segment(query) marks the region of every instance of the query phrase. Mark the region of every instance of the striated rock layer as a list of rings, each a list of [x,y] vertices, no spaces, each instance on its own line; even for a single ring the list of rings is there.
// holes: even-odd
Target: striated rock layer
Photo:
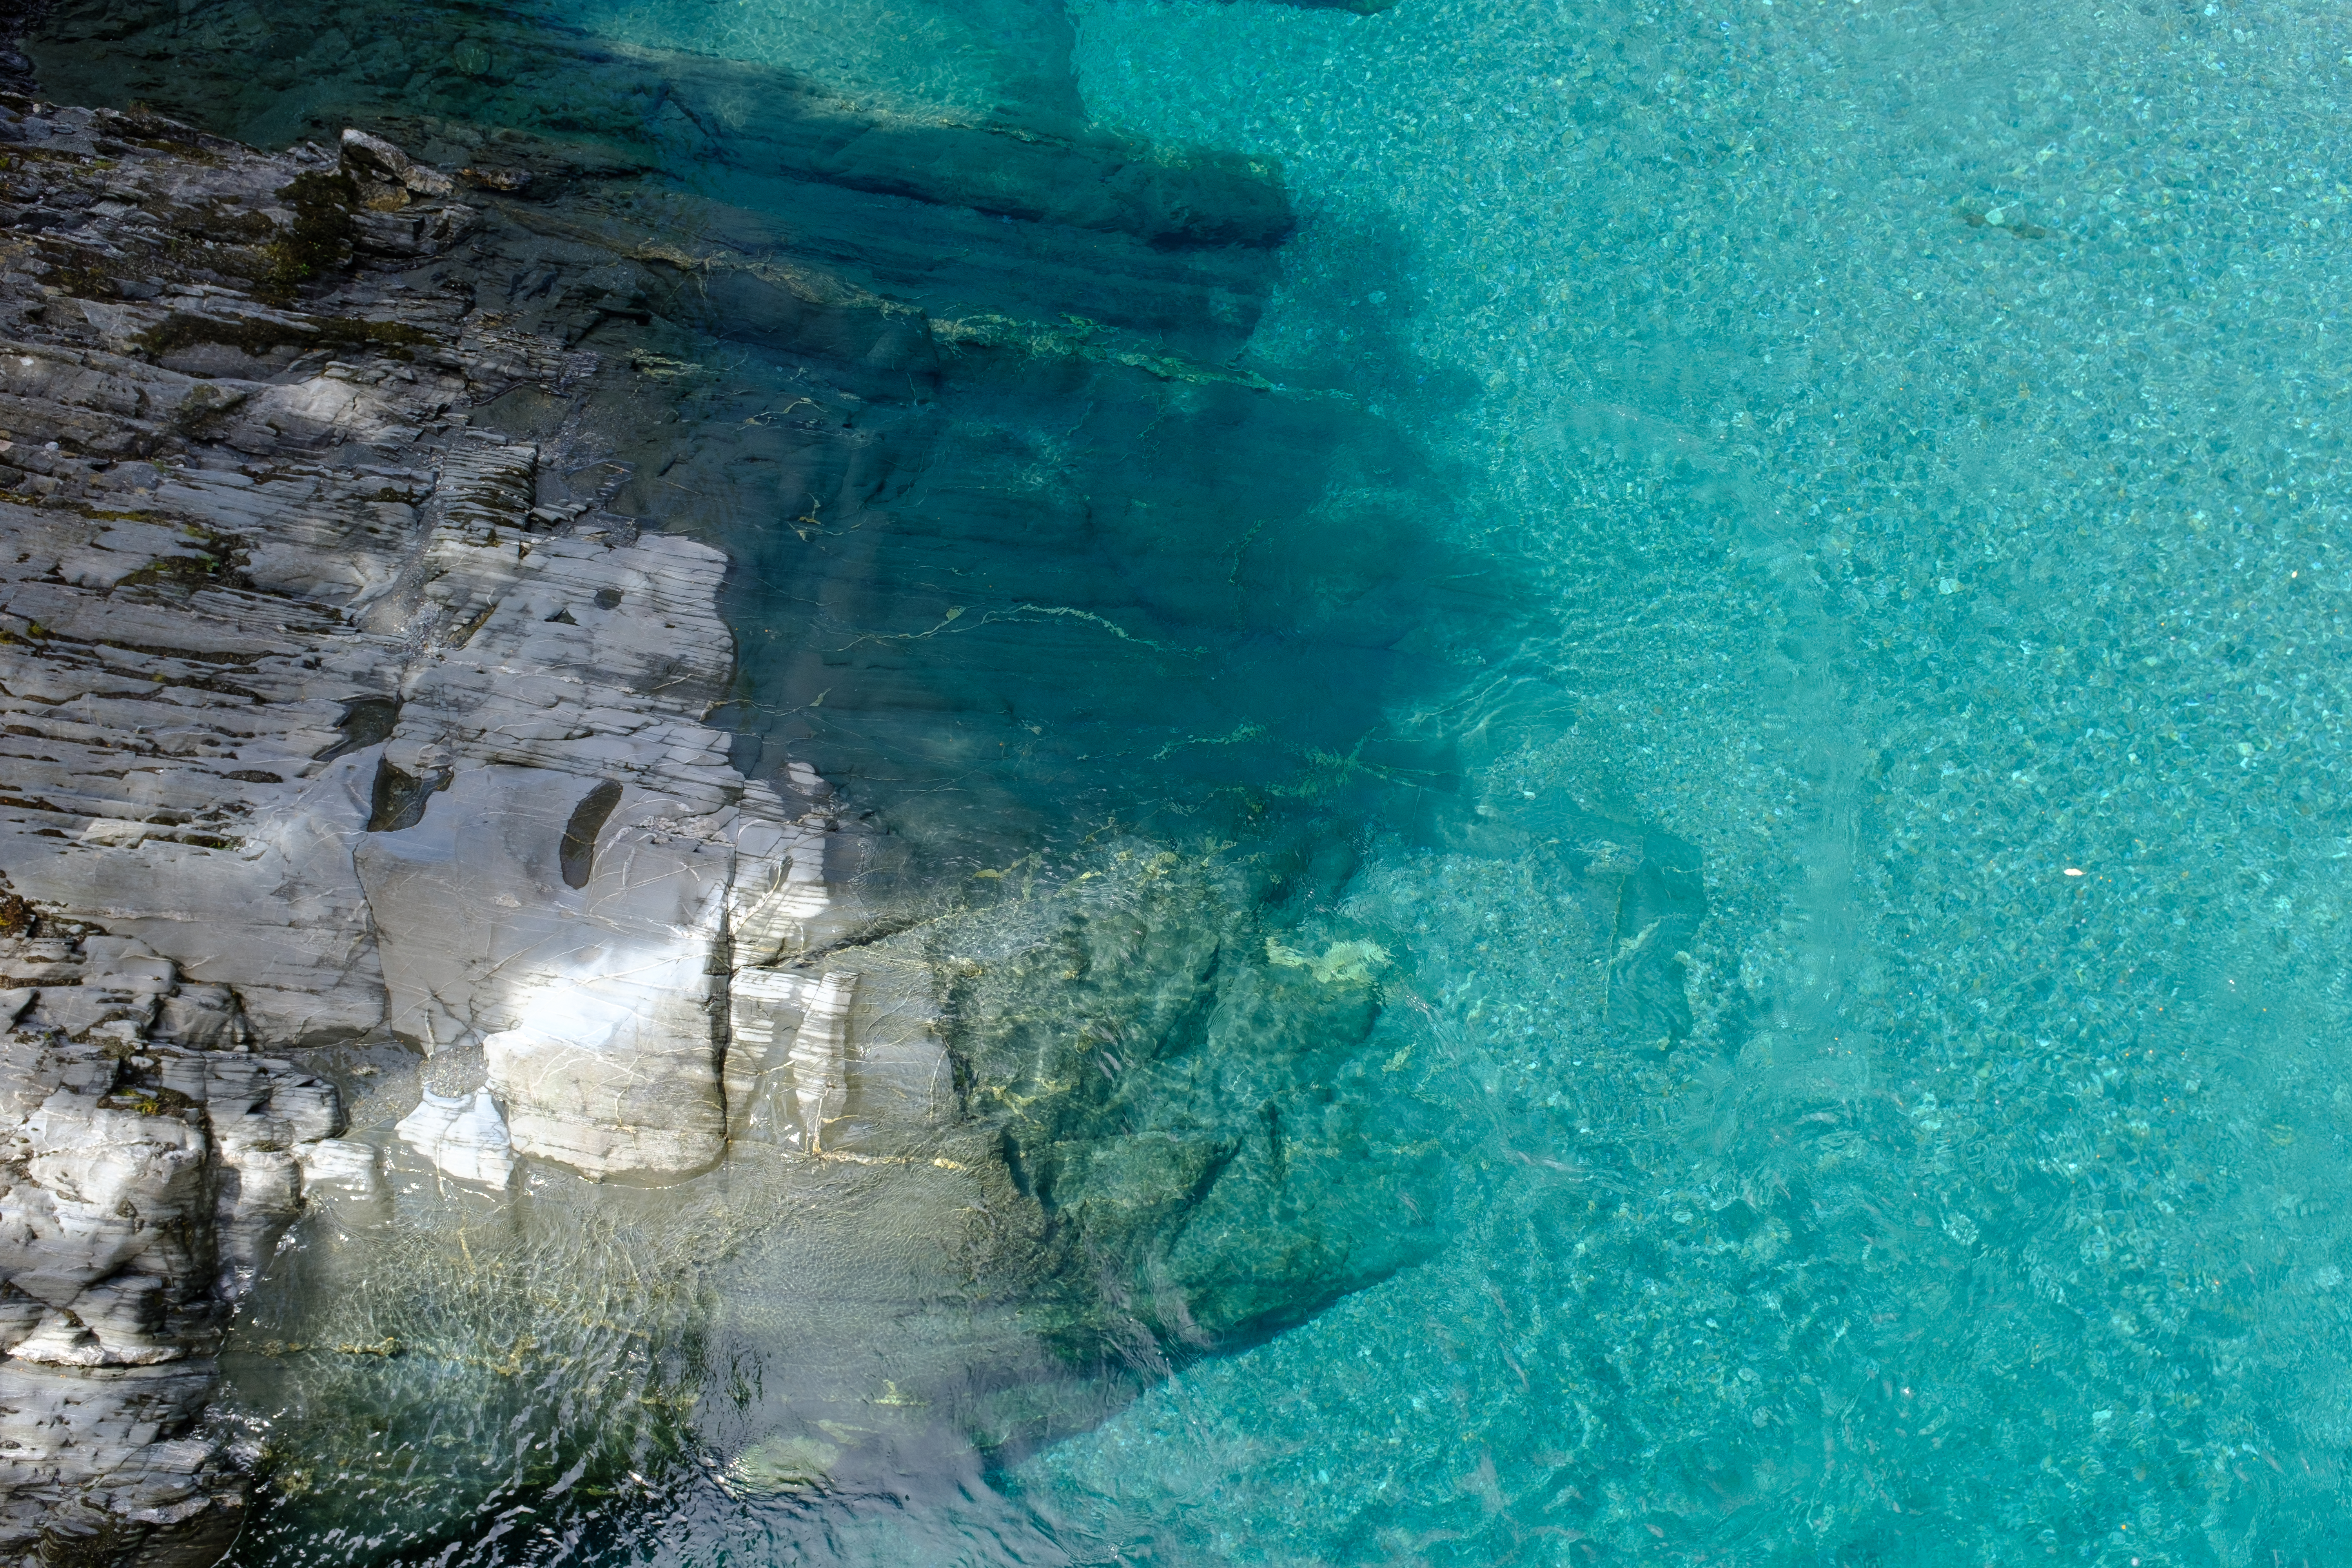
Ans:
[[[345,1142],[334,1089],[266,1052],[389,1033],[432,1049],[480,1047],[488,1086],[435,1141],[457,1175],[502,1180],[484,1140],[599,1174],[672,1175],[711,1164],[727,1140],[726,1055],[733,973],[824,942],[845,916],[832,891],[862,851],[807,795],[787,797],[728,765],[728,737],[702,721],[731,677],[732,644],[715,610],[726,561],[709,546],[637,531],[551,476],[539,446],[467,428],[467,404],[520,384],[555,390],[595,363],[471,309],[463,284],[432,259],[480,223],[443,176],[370,136],[268,157],[153,118],[4,100],[0,279],[0,1551],[209,1558],[236,1532],[244,1483],[199,1424],[231,1306],[317,1184],[367,1190],[380,1182],[373,1146]],[[747,984],[732,1009],[751,1032],[793,1041],[842,1005],[830,978]]]

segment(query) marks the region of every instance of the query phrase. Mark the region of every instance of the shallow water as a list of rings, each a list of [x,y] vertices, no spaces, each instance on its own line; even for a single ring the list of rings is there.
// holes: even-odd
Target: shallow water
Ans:
[[[551,1382],[509,1495],[433,1499],[421,1536],[481,1561],[2317,1564],[2345,1561],[2352,1356],[2345,1217],[2346,623],[2344,275],[2352,27],[2325,5],[1749,3],[1675,6],[1408,0],[1386,13],[1150,0],[803,6],[756,1],[579,7],[566,20],[639,71],[683,70],[662,49],[789,68],[869,106],[1068,126],[1276,164],[1297,228],[1265,258],[1217,260],[1190,316],[1079,312],[1229,378],[1163,381],[1098,364],[957,381],[857,416],[893,454],[892,488],[851,501],[853,458],[761,444],[793,373],[738,322],[698,321],[739,356],[677,404],[698,433],[680,495],[639,505],[733,550],[748,765],[813,760],[908,846],[906,886],[982,929],[1028,919],[1012,892],[1223,842],[1255,869],[1186,892],[1165,951],[1230,921],[1299,956],[1376,943],[1367,1022],[1232,1009],[1209,1059],[1246,1064],[1255,1028],[1330,1030],[1267,1101],[1337,1108],[1286,1158],[1358,1160],[1265,1233],[1379,1235],[1395,1244],[1315,1275],[1305,1322],[1238,1307],[1222,1353],[1192,1360],[1169,1331],[1121,1376],[1053,1371],[1054,1314],[918,1279],[889,1348],[958,1412],[877,1440],[781,1436],[793,1399],[848,1398],[821,1367],[777,1402],[724,1395],[722,1368],[824,1362],[867,1331],[775,1282],[830,1278],[702,1188],[690,1313],[630,1297],[650,1405],[543,1536],[492,1521],[583,1445]],[[346,41],[289,76],[187,106],[247,135],[296,135],[304,100],[393,111],[427,89]],[[637,117],[694,226],[828,223],[747,163],[687,156],[656,110]],[[866,258],[866,286],[953,319],[974,299],[1081,289]],[[252,1561],[368,1560],[295,1497],[243,1549]],[[649,1240],[552,1253],[533,1240],[519,1217],[509,1263],[635,1280]],[[430,89],[515,124],[555,87],[446,69]],[[1653,866],[1695,853],[1706,900],[1631,893],[1606,826]],[[793,1441],[887,1453],[897,1468],[825,1492],[793,1479],[835,1462]],[[247,1375],[253,1418],[280,1454],[326,1444]],[[492,1410],[466,1382],[313,1397]],[[478,1363],[511,1351],[509,1320],[486,1305],[450,1319]],[[288,1337],[313,1298],[290,1281],[247,1332]],[[263,26],[197,8],[189,51]],[[564,1364],[633,1365],[590,1324]],[[1169,1075],[1118,1111],[1176,1116]]]

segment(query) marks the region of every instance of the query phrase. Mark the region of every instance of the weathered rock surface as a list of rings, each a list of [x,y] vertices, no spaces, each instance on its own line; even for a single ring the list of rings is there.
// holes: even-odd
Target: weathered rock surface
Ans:
[[[234,1300],[299,1214],[305,1183],[316,1179],[366,1193],[379,1183],[373,1148],[339,1140],[343,1120],[334,1089],[288,1063],[255,1054],[233,990],[182,981],[175,965],[140,941],[61,927],[56,935],[0,938],[0,1550],[50,1553],[110,1542],[208,1556],[227,1545],[241,1520],[242,1483],[217,1439],[194,1428],[218,1376],[214,1360]],[[14,925],[30,924],[13,901]]]
[[[656,536],[579,501],[542,505],[538,447],[469,429],[455,408],[484,387],[580,374],[583,356],[522,339],[406,279],[350,286],[297,309],[262,302],[286,236],[369,217],[360,180],[315,150],[272,160],[205,141],[203,165],[165,155],[118,161],[102,177],[118,196],[241,208],[279,237],[209,268],[165,259],[137,226],[101,224],[21,238],[5,278],[0,411],[21,477],[1,509],[0,620],[8,780],[0,841],[20,895],[139,937],[206,983],[233,986],[264,1039],[306,1045],[385,1028],[430,1047],[494,1039],[493,1076],[521,1152],[551,1154],[593,1172],[690,1170],[715,1158],[725,1132],[718,1065],[729,968],[824,942],[838,911],[824,886],[855,856],[818,816],[729,766],[725,734],[701,721],[732,673],[732,643],[714,607],[726,562],[706,545]],[[239,376],[168,369],[164,342],[188,363],[234,351]],[[45,142],[96,142],[68,126],[128,122],[61,112]],[[56,279],[107,284],[125,303],[83,299]],[[370,181],[399,156],[358,139]],[[429,226],[463,233],[472,215],[445,206]],[[355,226],[362,254],[400,247]],[[340,333],[350,359],[304,345]]]
[[[0,1552],[208,1556],[235,1533],[244,1482],[197,1426],[233,1302],[316,1187],[373,1184],[377,1152],[345,1141],[333,1089],[263,1052],[392,1033],[426,1049],[479,1048],[488,1082],[404,1131],[457,1179],[502,1184],[518,1153],[554,1157],[590,1173],[677,1174],[712,1163],[729,1131],[724,1066],[730,1026],[834,1041],[826,1084],[840,1077],[840,989],[814,1009],[791,984],[755,981],[730,1002],[731,975],[831,941],[861,844],[803,795],[746,781],[705,716],[730,679],[733,647],[715,608],[726,561],[707,545],[647,536],[551,477],[539,446],[467,428],[466,404],[520,384],[557,389],[595,363],[477,310],[450,270],[411,272],[479,225],[446,177],[371,136],[269,157],[151,118],[2,100],[0,307],[0,868],[7,877],[0,1009]]]

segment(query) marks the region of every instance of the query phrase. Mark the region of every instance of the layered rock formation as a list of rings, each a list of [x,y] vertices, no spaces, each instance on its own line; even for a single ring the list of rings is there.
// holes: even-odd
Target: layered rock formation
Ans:
[[[381,1184],[373,1148],[337,1138],[343,1123],[334,1089],[285,1061],[257,1055],[230,987],[182,983],[174,965],[138,941],[52,921],[54,935],[0,938],[0,1541],[57,1552],[162,1536],[197,1556],[220,1551],[236,1530],[242,1482],[217,1437],[193,1430],[218,1376],[215,1358],[233,1302],[299,1214],[305,1188],[333,1186],[368,1196]]]
[[[599,1172],[693,1170],[717,1157],[725,1126],[716,1068],[730,951],[763,963],[822,932],[826,828],[727,765],[727,737],[700,721],[732,672],[731,642],[714,608],[725,560],[709,547],[635,531],[587,501],[543,499],[538,447],[467,429],[452,409],[488,384],[581,372],[555,345],[515,339],[412,279],[355,284],[292,310],[263,299],[312,229],[345,219],[363,256],[427,254],[472,225],[470,209],[373,196],[322,153],[273,161],[206,142],[207,162],[117,156],[97,201],[79,208],[54,161],[77,155],[53,133],[37,194],[84,221],[41,234],[16,259],[16,332],[0,375],[0,416],[28,474],[5,524],[10,795],[0,828],[19,896],[110,922],[213,984],[233,985],[263,1037],[299,1045],[386,1029],[431,1047],[488,1040],[520,1148]],[[157,203],[257,220],[274,237],[200,268],[162,254]],[[386,153],[355,139],[367,172]]]
[[[546,471],[539,447],[467,429],[464,404],[520,382],[552,387],[594,364],[471,310],[442,275],[410,272],[478,223],[441,176],[371,137],[269,158],[159,120],[10,101],[0,113],[11,226],[0,274],[0,865],[9,884],[0,958],[0,1538],[27,1551],[168,1539],[202,1556],[233,1533],[241,1484],[194,1428],[231,1303],[299,1210],[306,1184],[373,1183],[375,1149],[344,1142],[333,1089],[261,1051],[389,1033],[433,1048],[480,1047],[488,1074],[470,1124],[504,1118],[504,1141],[593,1173],[676,1174],[709,1164],[726,1142],[724,1061],[732,971],[824,942],[842,914],[831,894],[856,836],[728,766],[726,736],[701,721],[731,674],[731,642],[714,608],[725,560],[709,547],[637,531]],[[792,987],[749,985],[736,1012],[790,1041],[810,1006]],[[449,1164],[474,1179],[504,1172],[455,1148]]]

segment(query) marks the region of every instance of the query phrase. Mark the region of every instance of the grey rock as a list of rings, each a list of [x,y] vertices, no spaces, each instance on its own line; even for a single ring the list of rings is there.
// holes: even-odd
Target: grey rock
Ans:
[[[388,268],[452,253],[480,223],[446,177],[372,135],[269,157],[184,130],[131,137],[124,117],[7,100],[9,140],[39,149],[45,194],[0,262],[0,1558],[209,1556],[235,1534],[246,1480],[196,1429],[230,1313],[311,1197],[364,1208],[385,1191],[376,1149],[349,1139],[333,1088],[270,1053],[394,1035],[448,1058],[463,1094],[430,1097],[401,1131],[454,1177],[501,1185],[522,1154],[562,1160],[590,1174],[677,1175],[715,1163],[730,1137],[728,1034],[736,1018],[774,1048],[747,1056],[739,1100],[785,1106],[789,1142],[819,1152],[856,1098],[857,976],[779,970],[842,940],[863,917],[847,895],[867,842],[832,820],[813,774],[785,795],[730,766],[728,737],[703,720],[730,687],[734,649],[717,609],[725,558],[551,491],[539,447],[468,428],[465,407],[522,383],[554,392],[597,363]],[[199,233],[168,215],[212,214]]]
[[[134,938],[92,934],[14,943],[13,960],[39,962],[48,980],[79,973],[80,983],[45,984],[0,1038],[0,1546],[55,1555],[85,1536],[209,1553],[232,1536],[244,1502],[243,1481],[211,1444],[188,1436],[218,1376],[214,1358],[233,1302],[299,1211],[305,1163],[350,1186],[360,1164],[331,1136],[342,1129],[335,1091],[286,1062],[247,1055],[233,994],[215,986],[180,987],[175,965]],[[150,1022],[164,1013],[206,1025],[152,1036]]]
[[[413,160],[392,142],[349,127],[341,133],[341,163],[344,171],[359,186],[365,204],[393,209],[406,206],[415,196],[447,196],[455,187],[451,177]]]

